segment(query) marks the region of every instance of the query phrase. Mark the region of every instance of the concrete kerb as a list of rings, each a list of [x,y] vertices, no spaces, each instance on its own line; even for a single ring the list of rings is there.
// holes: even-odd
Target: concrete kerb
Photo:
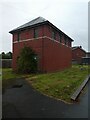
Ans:
[[[81,85],[79,87],[71,96],[71,100],[74,100],[75,101],[78,97],[80,94],[82,90],[86,85],[88,82],[90,78],[90,75],[88,75]]]

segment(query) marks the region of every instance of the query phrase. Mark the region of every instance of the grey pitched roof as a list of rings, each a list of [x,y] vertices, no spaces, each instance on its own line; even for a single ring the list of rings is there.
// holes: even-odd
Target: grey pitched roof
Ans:
[[[13,29],[13,30],[9,32],[11,33],[17,30],[19,30],[30,26],[40,23],[44,23],[42,22],[48,21],[42,17],[38,17],[29,22],[16,28],[17,29]]]
[[[47,23],[52,26],[57,30],[61,32],[66,35],[66,36],[70,38],[71,42],[72,41],[74,40],[72,39],[67,35],[55,26],[50,22],[44,18],[42,17],[38,17],[29,22],[16,28],[16,29],[11,30],[9,33],[13,33],[20,30],[24,29],[28,27],[31,27],[36,25],[40,25],[44,23]]]

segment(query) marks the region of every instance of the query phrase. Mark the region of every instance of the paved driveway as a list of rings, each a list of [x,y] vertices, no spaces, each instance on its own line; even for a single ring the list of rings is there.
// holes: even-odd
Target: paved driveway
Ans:
[[[4,108],[2,110],[3,114],[3,118],[87,118],[88,116],[88,86],[87,86],[85,91],[80,97],[80,101],[78,103],[70,104],[66,104],[58,100],[53,99],[49,97],[43,95],[36,91],[23,79],[20,79],[16,81],[19,82],[24,85],[23,86],[19,88],[13,88],[9,87],[5,92],[2,97],[3,103],[2,107]],[[89,85],[90,87],[90,82]]]

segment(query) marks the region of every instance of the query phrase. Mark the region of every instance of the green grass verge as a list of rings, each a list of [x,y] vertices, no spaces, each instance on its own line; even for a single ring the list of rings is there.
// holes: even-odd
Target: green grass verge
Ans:
[[[88,69],[90,73],[90,67],[86,66],[82,66],[83,70],[81,70],[81,66],[77,65],[73,65],[72,68],[64,70],[64,71],[54,73],[44,74],[33,75],[31,74],[32,75],[27,75],[17,74],[12,71],[12,69],[2,69],[2,85],[3,89],[7,88],[7,86],[15,82],[16,79],[14,78],[19,78],[23,77],[27,78],[27,81],[31,83],[34,88],[42,93],[55,98],[63,100],[67,102],[71,102],[70,98],[72,93],[74,92],[83,81],[89,73],[88,74]]]
[[[2,69],[0,67],[0,80],[2,80]]]
[[[88,66],[83,66],[83,70],[81,70],[81,67],[77,65],[76,65],[72,66],[72,68],[68,69],[67,69],[61,72],[53,73],[45,74],[37,75],[31,78],[30,76],[29,80],[30,80],[33,87],[42,93],[52,97],[57,98],[63,100],[67,102],[71,102],[71,98],[70,100],[71,95],[77,88],[81,84],[88,74]]]

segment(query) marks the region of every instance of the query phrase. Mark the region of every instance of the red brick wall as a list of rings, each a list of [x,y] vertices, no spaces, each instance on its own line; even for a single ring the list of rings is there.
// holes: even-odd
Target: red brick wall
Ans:
[[[71,48],[67,47],[64,45],[62,45],[48,39],[45,39],[44,42],[44,46],[43,51],[44,55],[43,60],[43,67],[44,71],[48,72],[52,72],[62,70],[71,66],[71,58],[72,60],[71,53]]]
[[[55,40],[51,40],[52,38],[51,39],[52,32],[52,28],[49,26],[45,25],[43,26],[38,27],[39,33],[39,37],[43,37],[44,35],[44,38],[40,38],[36,39],[33,38],[33,28],[26,30],[21,31],[20,34],[20,40],[21,41],[17,42],[17,34],[15,33],[13,36],[13,42],[15,42],[17,43],[13,43],[13,59],[12,66],[14,70],[17,68],[17,62],[16,64],[17,58],[19,55],[20,51],[24,46],[25,44],[29,46],[38,54],[39,58],[39,69],[44,72],[51,72],[58,71],[71,66],[71,50],[70,45],[71,47],[71,42],[68,43],[69,47],[68,47],[64,45],[63,45],[64,43],[64,35],[62,39],[63,42],[63,44],[57,43],[59,42],[59,33],[57,31],[56,34],[56,41],[58,41],[58,42],[55,42]],[[27,39],[31,39],[32,40],[27,40]],[[26,40],[28,41],[23,41]]]
[[[48,37],[52,38],[52,30],[55,30],[51,27],[46,25],[44,27],[44,35],[46,35]],[[59,41],[60,39],[59,32],[58,31],[54,31],[56,32],[56,41]],[[71,42],[68,37],[68,41],[67,44],[70,48],[71,46]],[[62,44],[64,44],[65,43],[64,38],[64,34],[62,34]]]
[[[72,59],[76,61],[78,62],[76,63],[81,63],[81,58],[86,56],[86,54],[82,49],[78,48],[74,50],[72,50]]]
[[[12,65],[15,70],[17,67],[16,61],[18,56],[19,56],[19,54],[21,50],[24,46],[24,45],[29,46],[40,56],[43,54],[41,54],[42,50],[41,51],[42,47],[42,40],[43,39],[39,40],[35,39],[37,40],[26,41],[22,42],[14,43],[13,48],[13,52],[14,50],[13,55],[13,61]],[[41,62],[40,67],[41,69],[41,63],[42,65],[41,60],[42,62],[41,58],[43,57],[40,57],[40,64]]]

